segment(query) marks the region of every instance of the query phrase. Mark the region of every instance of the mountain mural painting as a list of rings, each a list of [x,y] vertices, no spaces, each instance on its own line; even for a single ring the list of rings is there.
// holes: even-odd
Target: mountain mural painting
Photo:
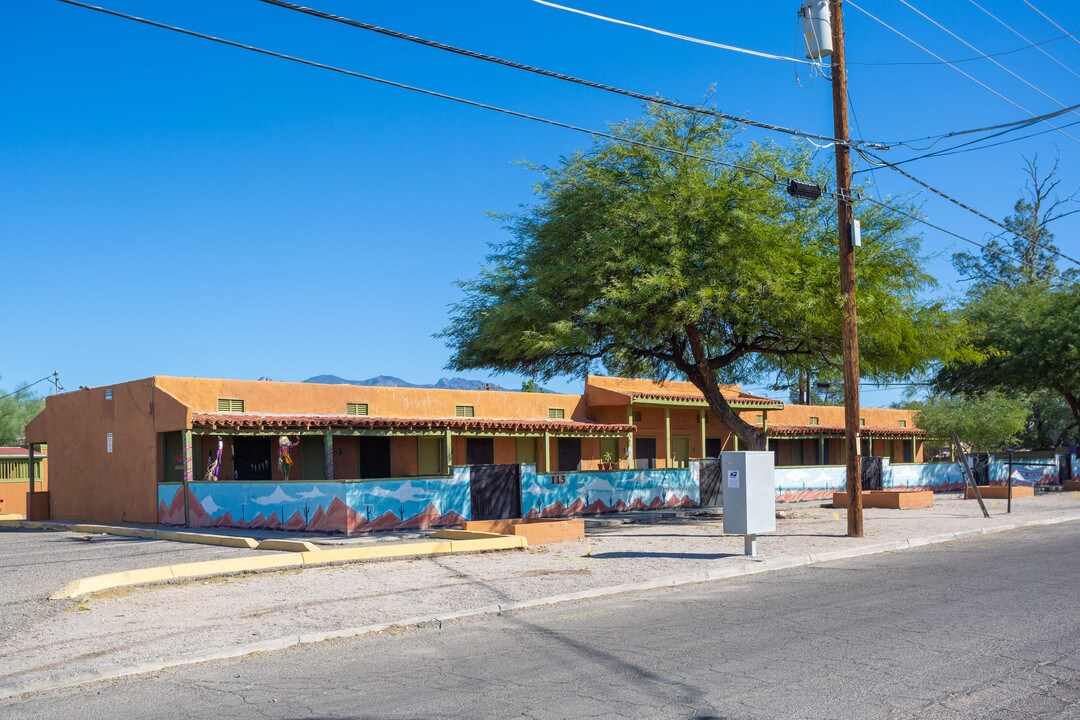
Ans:
[[[522,494],[522,511],[527,518],[544,517],[566,517],[581,514],[596,514],[608,512],[670,508],[691,508],[699,506],[700,494],[697,463],[691,463],[691,468],[659,470],[632,470],[537,474],[535,465],[523,465],[521,474]]]
[[[192,527],[226,527],[353,534],[379,530],[424,529],[457,525],[470,518],[469,469],[455,468],[453,478],[418,478],[353,482],[280,483],[228,482],[195,482],[188,485],[187,520]],[[160,484],[158,490],[158,514],[160,523],[166,525],[185,525],[184,486],[177,484]]]

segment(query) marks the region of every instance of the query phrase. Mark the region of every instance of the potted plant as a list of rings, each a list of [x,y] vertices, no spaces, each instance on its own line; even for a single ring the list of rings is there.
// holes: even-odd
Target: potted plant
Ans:
[[[616,470],[618,463],[614,461],[612,452],[603,452],[599,467],[600,470]]]

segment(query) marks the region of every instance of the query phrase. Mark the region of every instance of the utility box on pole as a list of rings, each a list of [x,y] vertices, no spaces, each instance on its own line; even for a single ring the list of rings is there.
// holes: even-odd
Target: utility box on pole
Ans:
[[[746,555],[756,555],[756,534],[776,531],[775,509],[774,453],[769,451],[739,451],[721,453],[724,504],[723,523],[725,534],[740,534],[745,536],[744,550]]]

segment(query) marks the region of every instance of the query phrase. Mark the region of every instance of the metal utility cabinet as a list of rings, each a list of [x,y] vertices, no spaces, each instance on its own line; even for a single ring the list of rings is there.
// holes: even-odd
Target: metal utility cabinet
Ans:
[[[722,452],[721,457],[724,501],[723,524],[725,534],[741,534],[745,536],[744,550],[746,555],[756,556],[756,534],[775,531],[774,453],[770,451],[740,451],[736,452]]]

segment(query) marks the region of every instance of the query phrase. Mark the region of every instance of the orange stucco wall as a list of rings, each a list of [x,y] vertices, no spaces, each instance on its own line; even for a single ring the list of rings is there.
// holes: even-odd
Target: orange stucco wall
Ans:
[[[787,425],[809,425],[811,416],[819,418],[819,424],[825,426],[842,426],[844,422],[844,408],[840,406],[798,405],[787,405],[781,410],[769,410],[768,415],[768,424]],[[911,410],[872,408],[860,408],[860,418],[865,419],[867,427],[890,428],[899,428],[901,419],[905,421],[907,429],[916,427],[914,414]]]
[[[153,378],[112,385],[112,400],[106,400],[106,387],[76,391],[48,397],[45,411],[27,427],[28,442],[48,442],[50,449],[50,514],[53,519],[64,520],[94,519],[105,522],[137,522],[152,523],[157,522],[158,432],[178,429],[174,423],[184,413],[168,395],[155,389]],[[113,434],[113,452],[107,452],[107,433]]]
[[[548,419],[548,408],[563,408],[567,419],[587,419],[583,397],[576,395],[495,391],[433,390],[418,388],[401,388],[278,382],[180,378],[160,376],[152,379],[163,389],[196,412],[217,412],[217,398],[244,399],[247,413],[310,414],[344,414],[348,402],[369,403],[369,415],[394,418],[454,418],[456,405],[473,405],[478,418]]]

